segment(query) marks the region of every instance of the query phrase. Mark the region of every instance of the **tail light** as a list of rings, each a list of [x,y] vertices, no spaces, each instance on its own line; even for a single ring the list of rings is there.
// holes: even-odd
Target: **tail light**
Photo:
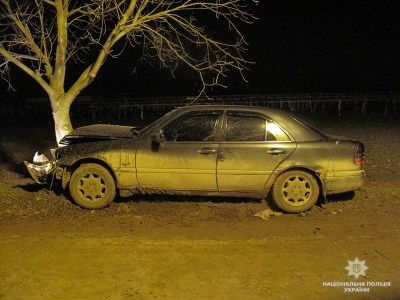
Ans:
[[[354,163],[357,165],[364,165],[364,157],[365,149],[364,145],[360,142],[358,142],[357,148],[354,159]]]

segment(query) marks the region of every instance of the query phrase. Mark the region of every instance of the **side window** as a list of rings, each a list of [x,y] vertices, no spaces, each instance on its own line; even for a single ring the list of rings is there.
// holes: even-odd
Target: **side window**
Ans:
[[[261,117],[251,116],[238,116],[232,115],[228,117],[227,124],[227,128],[226,141],[290,141],[289,137],[285,133],[278,125],[273,122],[268,120],[268,121]]]
[[[232,116],[228,116],[227,122],[227,126],[226,141],[265,141],[266,133],[266,120],[262,118],[250,116],[234,116],[230,115]]]
[[[268,122],[267,123],[267,141],[290,141],[290,139],[288,137],[282,130],[278,125],[270,121]]]
[[[194,115],[185,117],[176,121],[171,124],[167,125],[164,129],[164,134],[167,141],[210,141],[214,141],[217,131],[217,122],[220,115],[214,114],[208,115]]]

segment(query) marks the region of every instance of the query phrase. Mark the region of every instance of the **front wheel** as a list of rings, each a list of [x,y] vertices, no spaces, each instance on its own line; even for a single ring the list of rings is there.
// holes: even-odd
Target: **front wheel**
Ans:
[[[272,194],[274,201],[278,207],[284,211],[291,213],[297,213],[305,211],[314,206],[318,199],[319,195],[319,186],[314,176],[306,172],[298,170],[294,170],[283,173],[279,176],[275,182],[272,189]]]
[[[69,190],[72,198],[79,206],[90,209],[98,209],[103,208],[113,201],[116,195],[116,190],[114,178],[106,168],[97,164],[90,163],[82,165],[75,170],[72,175],[69,184]]]

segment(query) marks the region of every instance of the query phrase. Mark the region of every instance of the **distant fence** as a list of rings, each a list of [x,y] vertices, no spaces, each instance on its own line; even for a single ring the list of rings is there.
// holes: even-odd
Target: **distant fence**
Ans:
[[[134,98],[128,95],[118,95],[112,98],[97,100],[90,97],[80,97],[75,100],[71,108],[71,118],[75,121],[83,122],[126,121],[135,118],[145,119],[161,115],[177,107],[193,104],[209,105],[214,104],[245,105],[278,108],[298,113],[325,114],[361,114],[400,115],[399,101],[400,97],[400,92],[388,92],[386,93],[326,93],[292,94],[248,95],[219,96],[206,98],[182,97],[152,98]],[[25,104],[3,106],[1,113],[2,121],[9,119],[30,121],[39,120],[52,122],[52,115],[49,100],[45,98],[34,98],[26,100]]]

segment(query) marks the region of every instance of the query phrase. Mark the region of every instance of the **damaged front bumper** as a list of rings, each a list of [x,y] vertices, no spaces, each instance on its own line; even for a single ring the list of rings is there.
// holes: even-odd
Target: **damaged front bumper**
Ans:
[[[35,182],[39,184],[46,184],[47,182],[47,178],[55,172],[56,168],[56,163],[57,161],[55,157],[55,149],[51,149],[52,157],[53,155],[54,160],[49,160],[46,156],[42,154],[40,155],[39,156],[37,151],[33,159],[33,163],[27,162],[29,161],[24,161],[24,163],[30,175]]]

